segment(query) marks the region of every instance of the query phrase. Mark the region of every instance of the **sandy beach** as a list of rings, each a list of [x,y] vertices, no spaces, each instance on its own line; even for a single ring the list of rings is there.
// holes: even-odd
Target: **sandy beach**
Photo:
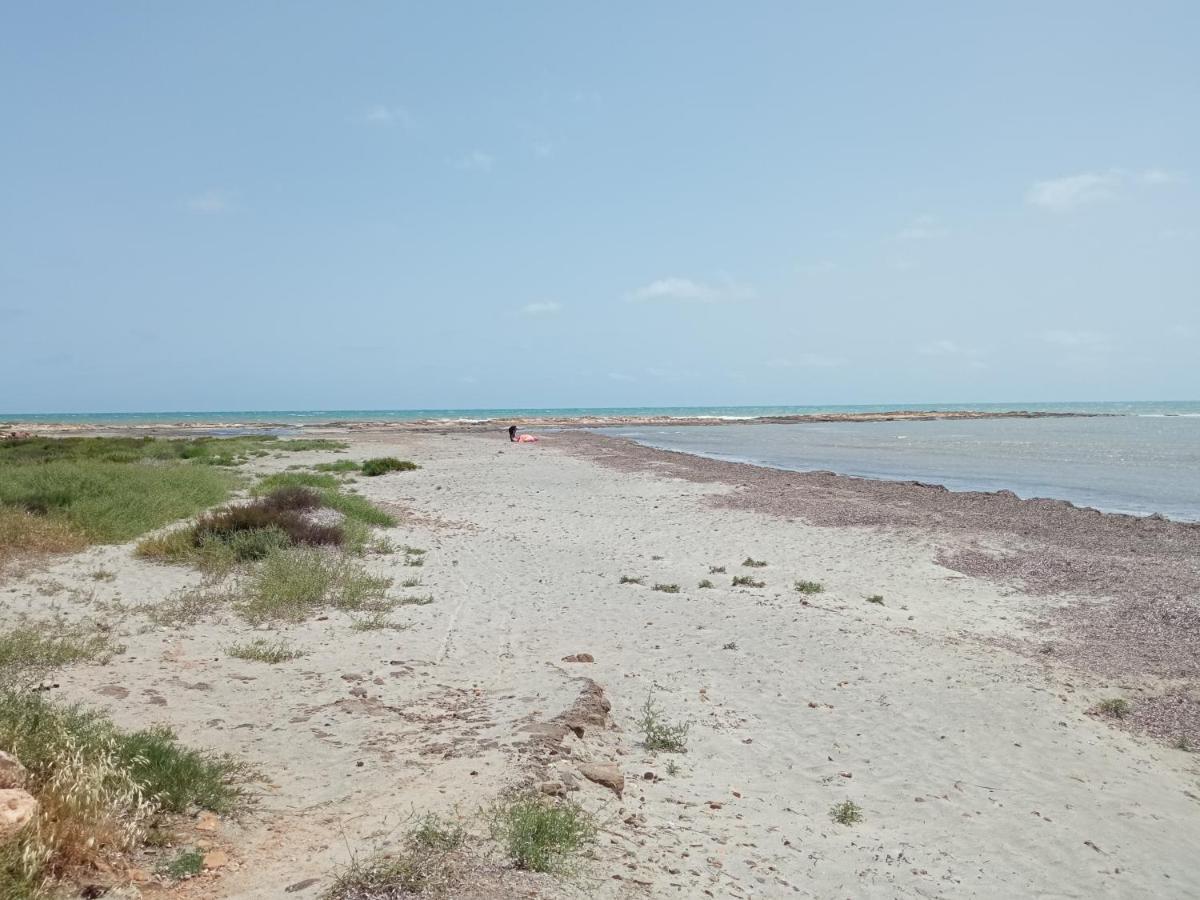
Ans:
[[[776,471],[657,451],[579,431],[550,434],[534,445],[513,445],[498,434],[391,428],[347,429],[351,460],[392,454],[419,463],[420,470],[358,481],[358,491],[402,519],[389,538],[428,550],[417,573],[433,603],[400,609],[404,630],[354,631],[344,613],[268,630],[225,614],[179,629],[152,624],[143,610],[204,579],[198,571],[136,559],[129,544],[100,546],[4,575],[1,615],[10,622],[25,614],[101,624],[126,648],[106,665],[67,668],[52,694],[105,708],[121,726],[169,723],[187,742],[235,754],[264,774],[256,807],[242,817],[196,819],[196,839],[228,857],[195,879],[171,887],[140,879],[144,897],[313,898],[352,857],[378,848],[425,811],[470,816],[514,785],[565,793],[597,815],[601,835],[578,872],[567,878],[514,873],[481,849],[466,897],[1188,897],[1200,895],[1198,756],[1180,747],[1200,745],[1196,679],[1200,672],[1200,527],[993,494],[954,494],[935,487]],[[649,696],[673,719],[690,722],[686,754],[646,751],[636,723]],[[282,633],[309,654],[274,667],[225,656],[230,643]],[[245,469],[258,474],[335,458],[327,452],[251,461]],[[401,579],[414,574],[400,555],[369,557],[371,571]],[[1090,712],[1112,696],[1130,699],[1135,713],[1121,723]],[[587,763],[616,765],[625,783],[604,785],[583,776]],[[861,808],[861,823],[835,824],[829,810],[847,800]],[[820,592],[797,592],[797,581],[820,583]],[[735,575],[764,584],[734,587]]]

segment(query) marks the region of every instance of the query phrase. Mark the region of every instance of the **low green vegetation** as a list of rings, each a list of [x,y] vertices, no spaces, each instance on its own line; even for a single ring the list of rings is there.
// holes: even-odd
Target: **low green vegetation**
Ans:
[[[112,646],[107,636],[83,627],[70,626],[57,622],[44,622],[37,624],[25,624],[0,633],[0,690],[29,688],[37,685],[56,669],[79,662],[103,662],[122,648]]]
[[[394,851],[375,855],[365,860],[356,859],[335,878],[334,882],[321,896],[323,900],[405,900],[409,898],[443,896],[455,878],[455,853],[465,844],[467,833],[461,826],[433,815],[428,815],[421,818]]]
[[[878,595],[871,595],[865,598],[866,602],[878,605],[884,605],[884,596],[876,594]]]
[[[319,463],[312,466],[313,469],[318,472],[335,473],[340,473],[357,472],[361,470],[361,464],[357,461],[346,459],[331,462]]]
[[[644,584],[644,576],[632,576],[622,575],[619,580],[619,584],[633,584],[640,585]]]
[[[830,811],[830,816],[833,821],[844,826],[848,826],[860,823],[863,819],[863,814],[860,806],[850,800],[846,800],[833,806]]]
[[[726,566],[709,565],[709,574],[726,574]]]
[[[248,502],[230,505],[203,515],[192,525],[143,540],[136,549],[139,556],[171,562],[189,563],[210,571],[225,571],[239,564],[261,560],[290,547],[338,546],[360,554],[370,547],[370,526],[394,524],[394,519],[359,496],[342,493],[332,476],[285,474],[265,479],[256,489],[257,496]],[[336,511],[335,522],[316,518],[323,509]]]
[[[752,576],[746,575],[732,577],[732,586],[736,587],[743,586],[745,587],[760,588],[765,586],[765,582],[760,580],[755,580]]]
[[[224,501],[239,477],[226,469],[273,450],[341,449],[346,445],[332,441],[281,441],[267,435],[228,438],[163,439],[159,438],[31,438],[0,440],[0,563],[17,556],[74,551],[93,543],[120,543]]]
[[[175,592],[163,601],[145,608],[144,613],[150,621],[157,625],[172,628],[181,628],[194,625],[219,613],[231,603],[233,598],[228,591],[210,587],[187,587]]]
[[[714,583],[709,579],[706,578],[701,580],[698,584],[698,588],[703,589],[710,589],[714,587]]]
[[[1095,708],[1096,712],[1104,716],[1112,718],[1121,719],[1126,718],[1132,711],[1132,704],[1124,698],[1110,698],[1100,701]]]
[[[636,724],[643,736],[643,746],[650,751],[686,752],[687,737],[690,730],[690,723],[669,720],[661,706],[655,702],[653,691],[650,691],[642,708],[641,715]]]
[[[676,594],[680,592],[680,587],[678,584],[670,583],[657,583],[652,586],[652,590],[672,594]]]
[[[431,595],[409,595],[401,598],[395,601],[397,606],[421,606],[433,604],[436,599]]]
[[[246,643],[231,645],[226,651],[228,656],[239,659],[274,664],[290,661],[306,655],[304,651],[296,650],[281,640],[272,642],[265,639],[259,638]]]
[[[180,880],[198,875],[204,868],[204,854],[201,850],[193,848],[179,851],[176,855],[162,863],[156,871],[172,880]]]
[[[387,630],[403,631],[409,629],[409,625],[392,621],[389,617],[387,611],[377,610],[356,618],[351,625],[352,630],[361,632]]]
[[[804,580],[798,580],[794,582],[794,591],[808,595],[822,593],[825,587],[819,582]]]
[[[767,561],[760,560],[756,560],[748,556],[742,563],[742,567],[762,568],[768,565]]]
[[[292,547],[266,557],[244,586],[244,598],[237,609],[250,624],[273,622],[301,622],[327,607],[346,611],[365,612],[385,610],[392,606],[384,597],[392,582],[390,578],[373,576],[351,559],[316,548]]]
[[[407,578],[400,582],[400,586],[404,588],[412,588],[421,586],[423,582],[421,578],[416,576]]]
[[[596,839],[597,828],[592,818],[582,807],[567,801],[558,801],[540,794],[522,793],[500,800],[492,809],[492,834],[517,868],[537,872],[562,872],[570,870],[572,857]]]
[[[0,847],[0,897],[18,899],[58,896],[56,881],[68,872],[109,864],[113,852],[130,852],[145,840],[154,821],[164,813],[180,814],[197,808],[229,813],[246,804],[247,769],[232,759],[183,747],[172,732],[162,727],[130,732],[117,727],[101,712],[49,700],[42,694],[0,688],[0,749],[16,757],[27,770],[25,787],[40,804],[33,822]]]
[[[383,475],[391,472],[416,470],[420,467],[411,461],[398,459],[393,457],[384,457],[365,460],[361,465],[361,471],[364,476],[373,477]]]

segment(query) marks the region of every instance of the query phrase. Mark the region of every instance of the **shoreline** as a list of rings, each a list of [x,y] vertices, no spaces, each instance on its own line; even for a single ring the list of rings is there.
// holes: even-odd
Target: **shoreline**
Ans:
[[[229,754],[270,775],[254,815],[180,827],[180,842],[217,844],[230,860],[168,895],[269,900],[285,885],[316,886],[426,811],[455,819],[519,788],[568,797],[607,827],[585,864],[583,887],[490,867],[467,896],[628,897],[876,894],[912,898],[968,889],[989,896],[1080,892],[1099,896],[1166,878],[1179,897],[1200,891],[1200,873],[1188,853],[1196,757],[1174,746],[1200,746],[1196,693],[1200,624],[1188,578],[1200,579],[1200,528],[1088,512],[1060,504],[714,461],[583,431],[552,433],[530,446],[475,432],[355,434],[344,451],[308,450],[250,458],[241,469],[250,478],[328,462],[393,455],[418,462],[418,470],[356,481],[354,490],[399,520],[383,532],[390,545],[358,559],[372,575],[394,580],[393,628],[360,630],[351,611],[265,626],[247,621],[227,602],[191,621],[165,621],[156,611],[213,585],[207,572],[138,557],[132,543],[95,546],[13,573],[0,623],[49,619],[47,596],[63,622],[102,625],[125,650],[100,664],[72,666],[54,678],[53,697],[101,708],[125,729],[167,724],[189,744]],[[650,751],[639,718],[652,697],[670,720],[689,724],[685,754]],[[277,664],[246,661],[227,650],[259,638],[282,642],[300,654]],[[1010,587],[1014,554],[1032,554],[1031,590]],[[1129,565],[1158,565],[1171,554],[1192,568],[1162,570],[1157,588]],[[831,809],[850,800],[863,812],[853,831],[830,824]],[[1122,723],[1095,711],[1113,696],[1127,697],[1132,710]],[[486,822],[467,820],[473,847],[488,853]],[[615,788],[582,774],[597,763],[617,770]],[[962,574],[976,556],[1002,559],[1001,570]],[[887,859],[900,840],[906,864]]]
[[[784,424],[982,419],[1093,418],[1111,416],[1116,413],[1055,411],[923,410],[897,410],[877,412],[821,413],[743,417],[717,416],[563,416],[498,417],[482,419],[346,420],[335,419],[307,422],[291,420],[241,422],[237,421],[197,421],[151,422],[121,421],[80,423],[0,419],[0,432],[13,431],[53,434],[103,434],[128,432],[147,435],[190,434],[218,429],[266,430],[285,429],[303,433],[343,432],[347,433],[432,432],[478,432],[506,428],[512,424],[532,428],[593,428],[639,426],[662,426]]]

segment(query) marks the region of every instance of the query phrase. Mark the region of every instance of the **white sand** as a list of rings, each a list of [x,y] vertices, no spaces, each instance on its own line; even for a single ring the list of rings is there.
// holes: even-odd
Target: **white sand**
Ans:
[[[923,535],[874,529],[821,529],[749,513],[710,510],[704,498],[722,489],[645,475],[623,475],[566,454],[549,443],[513,446],[501,437],[416,435],[362,437],[350,451],[354,458],[392,454],[419,461],[421,471],[359,480],[369,499],[399,504],[417,515],[389,532],[396,542],[429,548],[422,569],[403,566],[403,555],[370,557],[370,568],[395,576],[395,594],[432,593],[433,606],[405,607],[393,617],[413,625],[404,632],[353,632],[347,616],[281,629],[310,656],[274,667],[226,658],[222,648],[256,635],[233,615],[180,632],[149,627],[140,615],[96,611],[117,596],[128,605],[161,601],[172,590],[201,577],[132,559],[129,547],[96,548],[0,588],[9,615],[56,606],[73,618],[99,616],[117,625],[128,651],[104,668],[77,668],[59,678],[64,695],[102,705],[123,725],[169,722],[187,741],[235,753],[270,774],[258,810],[201,837],[230,846],[233,862],[173,893],[179,897],[315,897],[334,868],[355,853],[386,844],[413,814],[428,810],[471,812],[528,775],[523,726],[563,711],[593,677],[606,691],[618,730],[571,744],[575,757],[617,760],[629,782],[623,800],[585,780],[574,795],[605,822],[595,858],[574,881],[529,883],[542,897],[1200,897],[1197,757],[1130,735],[1083,713],[1101,697],[1119,695],[1120,685],[1088,684],[1078,673],[1040,668],[979,636],[1021,636],[1023,618],[1045,603],[954,573],[932,562],[936,547]],[[635,721],[651,688],[671,716],[692,721],[688,753],[653,755],[640,747]],[[862,806],[864,822],[845,828],[829,819],[831,806],[848,798]],[[763,590],[730,588],[730,578],[745,573],[768,582]],[[825,584],[825,592],[805,599],[791,589],[794,579]],[[325,453],[265,461],[260,470],[330,457]],[[587,652],[595,664],[560,663],[564,654]],[[645,575],[647,587],[617,584],[621,575]],[[283,888],[312,877],[322,882],[289,894]],[[649,585],[678,583],[679,595],[654,592]],[[746,556],[769,561],[761,570],[739,565]],[[424,586],[403,590],[397,582],[415,574]],[[104,567],[114,581],[93,581],[88,573]]]

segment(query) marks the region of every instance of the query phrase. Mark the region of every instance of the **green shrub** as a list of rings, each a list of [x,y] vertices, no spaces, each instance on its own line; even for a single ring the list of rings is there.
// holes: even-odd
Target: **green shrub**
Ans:
[[[666,593],[675,594],[680,593],[680,588],[678,584],[671,583],[669,584],[657,583],[652,586],[652,590]]]
[[[817,594],[824,592],[824,586],[819,582],[803,580],[797,580],[794,584],[794,590],[803,594]]]
[[[571,856],[595,839],[597,829],[590,815],[575,803],[554,800],[539,794],[527,793],[513,796],[501,801],[492,810],[492,835],[505,849],[507,855],[517,868],[538,872],[554,872],[567,870]]]
[[[765,586],[765,582],[755,579],[751,576],[747,575],[735,576],[732,579],[732,586],[736,587],[741,586],[756,588],[760,588]]]
[[[392,457],[384,457],[365,460],[361,465],[362,475],[373,477],[396,471],[410,471],[420,468],[414,463],[407,460],[402,460]]]
[[[1109,698],[1102,701],[1096,705],[1095,709],[1100,714],[1108,717],[1120,719],[1126,718],[1132,712],[1132,704],[1127,700],[1123,698]]]
[[[248,643],[231,645],[226,651],[228,656],[239,659],[275,664],[293,660],[306,655],[303,651],[293,649],[282,641],[269,642],[265,639],[259,638]]]
[[[861,808],[854,802],[848,800],[834,805],[830,811],[830,816],[834,822],[843,825],[848,826],[859,823],[863,820],[863,816]]]
[[[195,848],[180,851],[174,857],[165,861],[158,867],[157,871],[168,878],[174,880],[178,880],[195,876],[204,870],[204,852]]]
[[[765,567],[769,564],[766,561],[756,560],[748,556],[742,563],[742,566],[747,567],[753,567],[758,568]]]
[[[358,472],[362,465],[357,461],[346,459],[333,462],[320,463],[311,467],[318,472],[334,472],[338,473],[353,472]]]
[[[637,724],[643,736],[643,746],[652,751],[686,752],[687,736],[690,730],[690,722],[673,722],[667,719],[663,710],[654,700],[653,690],[648,695],[642,709],[641,716]]]
[[[371,576],[359,565],[348,559],[318,549],[297,547],[275,553],[265,559],[248,581],[246,598],[239,606],[239,612],[251,625],[274,621],[300,622],[328,606],[347,611],[371,611],[389,607],[384,600],[391,578]]]
[[[12,628],[0,634],[0,689],[29,687],[37,684],[61,667],[79,662],[106,661],[109,656],[120,649],[113,646],[106,636],[81,627],[66,626],[60,623],[42,623],[35,625],[25,625]]]

